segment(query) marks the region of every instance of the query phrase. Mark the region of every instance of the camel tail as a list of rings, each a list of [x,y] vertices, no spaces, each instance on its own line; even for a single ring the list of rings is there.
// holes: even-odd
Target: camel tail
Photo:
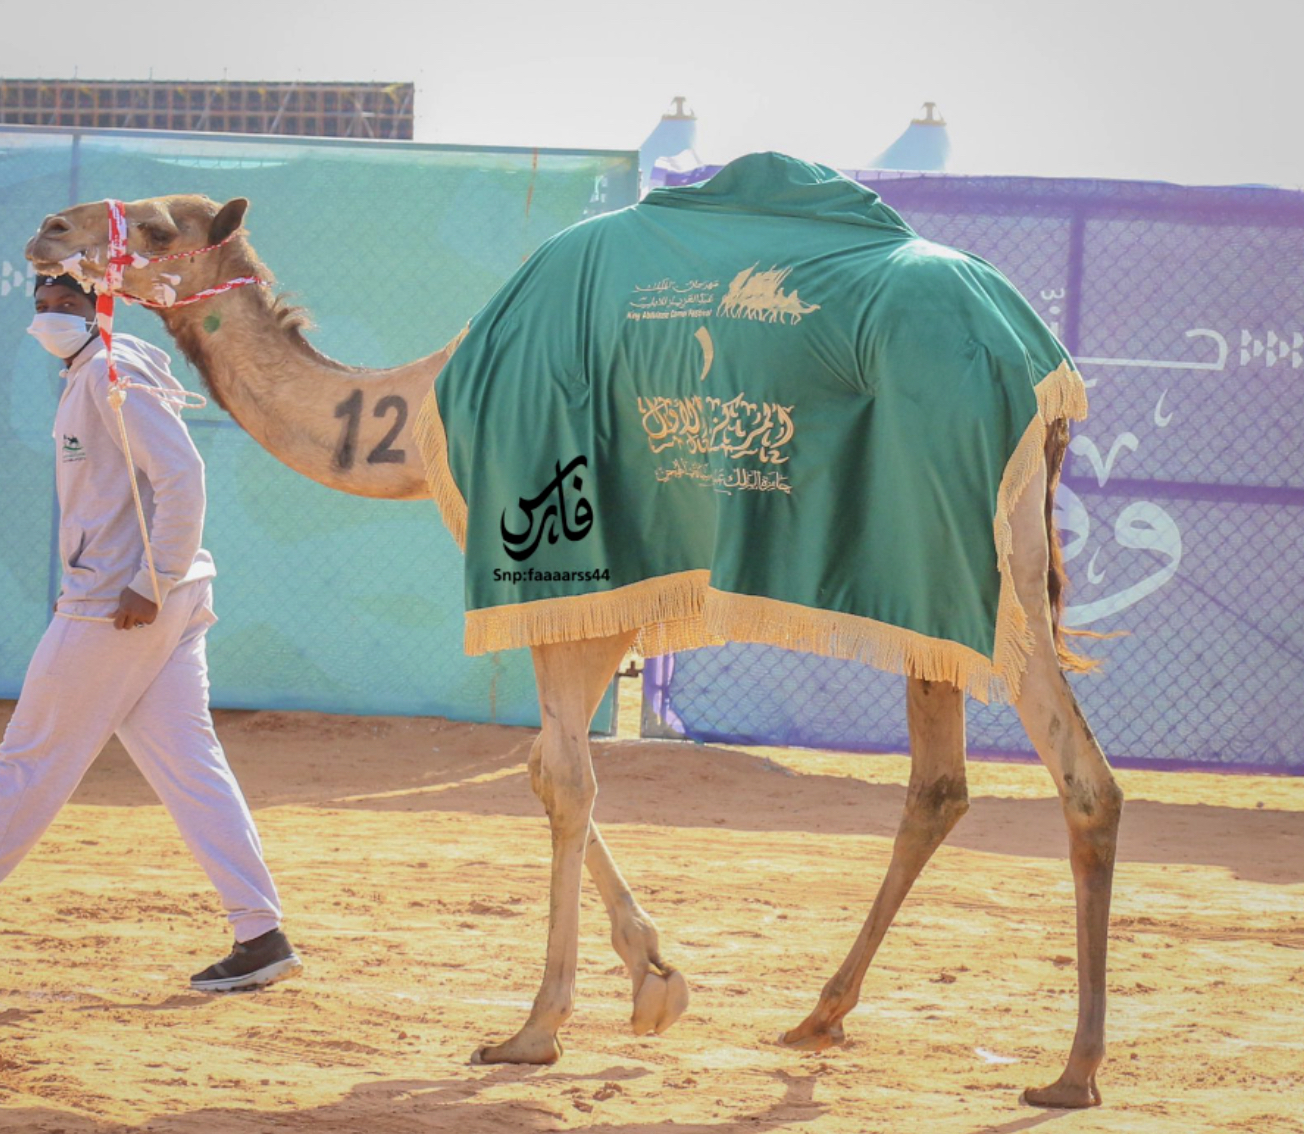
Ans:
[[[1054,520],[1054,500],[1069,439],[1069,427],[1066,419],[1060,417],[1048,426],[1045,447],[1047,485],[1045,512],[1049,553],[1047,587],[1055,644],[1061,667],[1070,672],[1089,672],[1102,664],[1100,660],[1077,653],[1066,641],[1066,637],[1104,638],[1116,635],[1069,629],[1062,625],[1062,615],[1066,602],[1068,581],[1058,528]]]

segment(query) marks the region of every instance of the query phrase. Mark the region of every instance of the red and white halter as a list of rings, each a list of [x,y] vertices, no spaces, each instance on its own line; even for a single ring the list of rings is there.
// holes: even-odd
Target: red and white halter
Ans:
[[[130,384],[120,378],[114,362],[112,341],[115,298],[120,295],[125,303],[136,304],[153,309],[164,309],[189,305],[240,287],[250,285],[267,286],[267,282],[255,276],[240,277],[165,304],[132,295],[122,290],[124,272],[128,267],[143,268],[151,264],[191,258],[220,248],[235,237],[237,229],[219,242],[197,250],[152,257],[127,251],[128,225],[123,201],[107,198],[105,203],[108,210],[109,230],[106,267],[103,281],[97,287],[96,309],[97,321],[106,349],[108,373],[112,389],[124,391]],[[181,404],[193,404],[182,399]]]

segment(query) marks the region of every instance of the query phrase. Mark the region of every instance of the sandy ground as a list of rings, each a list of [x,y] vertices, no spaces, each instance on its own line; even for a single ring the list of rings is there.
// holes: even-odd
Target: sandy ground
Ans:
[[[686,1017],[663,1038],[629,1035],[627,985],[592,886],[585,889],[577,1012],[564,1033],[567,1055],[552,1069],[469,1066],[472,1049],[516,1030],[537,986],[546,927],[548,834],[523,769],[530,731],[436,720],[222,712],[217,725],[255,812],[306,970],[301,978],[253,995],[213,997],[188,992],[185,978],[227,950],[226,930],[215,897],[137,772],[112,745],[38,848],[0,890],[0,1127],[32,1134],[490,1131],[869,1132],[1182,1132],[1304,1132],[1304,780],[1121,772],[1127,797],[1112,935],[1109,1056],[1100,1078],[1106,1106],[1089,1112],[1043,1112],[1018,1104],[1019,1089],[1057,1075],[1071,1038],[1075,1006],[1072,893],[1061,820],[1048,777],[1037,767],[971,764],[972,810],[922,877],[880,953],[842,1049],[806,1057],[777,1048],[773,1037],[802,1018],[857,931],[888,858],[908,767],[904,758],[722,749],[623,739],[597,744],[598,818],[627,877],[660,926],[667,956],[687,973],[695,997]]]

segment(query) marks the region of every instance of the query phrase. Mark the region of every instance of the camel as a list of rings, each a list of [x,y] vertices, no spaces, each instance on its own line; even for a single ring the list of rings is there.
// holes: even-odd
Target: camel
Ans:
[[[130,251],[153,257],[221,247],[162,265],[138,259],[124,271],[123,293],[157,300],[164,325],[218,401],[259,444],[292,469],[332,489],[369,497],[404,500],[430,499],[411,410],[430,392],[458,341],[422,359],[387,371],[358,370],[321,355],[305,339],[306,313],[272,296],[269,286],[245,286],[187,306],[165,306],[171,296],[187,297],[239,277],[272,278],[255,253],[244,226],[248,202],[241,197],[220,205],[202,196],[172,195],[126,203]],[[573,1011],[582,864],[592,875],[610,918],[612,943],[631,976],[633,1033],[665,1032],[687,1008],[686,979],[662,955],[656,926],[627,886],[591,816],[596,787],[587,739],[591,717],[637,630],[632,628],[598,637],[531,645],[543,722],[527,760],[532,786],[548,813],[552,836],[550,919],[542,984],[524,1025],[507,1040],[479,1048],[475,1061],[551,1064],[563,1053],[558,1032]],[[1049,1085],[1026,1090],[1026,1101],[1049,1108],[1099,1105],[1096,1075],[1105,1053],[1107,931],[1122,794],[1064,676],[1066,653],[1058,621],[1064,578],[1050,509],[1069,433],[1066,419],[1049,422],[1024,488],[1010,514],[1010,573],[1028,620],[1030,649],[1014,708],[1057,787],[1066,821],[1076,901],[1079,996],[1076,1030],[1063,1072]],[[778,1040],[792,1050],[814,1052],[843,1042],[845,1017],[858,1004],[865,975],[895,915],[930,857],[969,807],[965,778],[964,691],[955,683],[906,673],[911,769],[907,795],[889,866],[858,937],[807,1017]],[[103,281],[110,232],[105,205],[94,201],[46,217],[25,253],[39,271],[73,271],[92,283]]]

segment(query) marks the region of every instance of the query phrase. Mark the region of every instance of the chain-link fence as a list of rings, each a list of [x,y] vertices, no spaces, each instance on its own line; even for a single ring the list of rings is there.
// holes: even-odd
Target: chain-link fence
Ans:
[[[58,364],[23,332],[31,317],[33,276],[21,252],[44,215],[81,201],[188,193],[249,198],[251,241],[283,286],[310,309],[319,327],[312,342],[327,354],[360,366],[387,367],[427,355],[448,341],[534,248],[550,235],[586,216],[632,203],[638,190],[634,153],[531,151],[124,132],[82,133],[0,128],[0,534],[0,696],[16,696],[31,652],[48,621],[58,578],[51,425],[59,390]],[[469,659],[463,655],[462,559],[432,504],[373,501],[332,492],[288,470],[256,445],[221,410],[213,407],[186,417],[206,463],[209,500],[205,542],[216,558],[218,623],[209,640],[215,706],[313,708],[343,712],[417,712],[510,723],[537,723],[538,707],[526,652]],[[118,309],[119,329],[148,338],[173,354],[177,376],[193,390],[200,386],[154,315],[136,308]]]
[[[1304,193],[1258,188],[1213,189],[1137,183],[861,174],[925,237],[979,254],[1006,272],[1073,352],[1090,387],[1091,418],[1076,428],[1056,508],[1072,582],[1067,625],[1127,635],[1087,645],[1106,665],[1073,681],[1089,719],[1111,759],[1148,765],[1245,766],[1304,772]],[[903,752],[907,745],[902,679],[843,662],[755,646],[737,645],[683,654],[648,665],[645,692],[671,728],[694,739]],[[970,706],[969,739],[976,754],[1023,755],[1029,747],[1013,709]]]

